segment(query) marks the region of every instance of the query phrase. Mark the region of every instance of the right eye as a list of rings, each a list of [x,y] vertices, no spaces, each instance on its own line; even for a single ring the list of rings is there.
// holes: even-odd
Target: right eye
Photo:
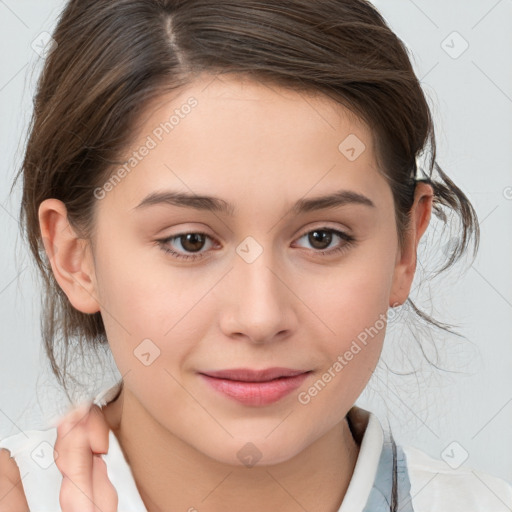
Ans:
[[[165,252],[172,255],[174,258],[189,260],[197,260],[204,257],[201,252],[199,255],[187,255],[180,252],[176,251],[169,246],[170,242],[177,240],[180,240],[181,247],[185,250],[191,250],[195,252],[194,249],[198,249],[198,246],[204,245],[205,238],[211,239],[211,237],[205,233],[195,232],[187,232],[174,235],[157,241],[161,249]]]

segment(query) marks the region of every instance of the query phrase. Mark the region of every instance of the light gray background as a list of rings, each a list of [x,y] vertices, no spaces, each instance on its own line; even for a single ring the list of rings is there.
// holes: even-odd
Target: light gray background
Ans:
[[[434,221],[420,247],[420,263],[411,297],[439,319],[460,325],[466,340],[436,332],[420,331],[425,350],[434,361],[436,346],[440,357],[438,365],[453,372],[439,371],[423,362],[406,314],[390,321],[382,360],[357,404],[377,413],[385,426],[388,418],[396,439],[403,444],[411,444],[438,458],[468,458],[463,464],[498,476],[512,482],[512,198],[512,0],[374,0],[377,7],[413,54],[413,62],[435,116],[439,164],[470,198],[478,211],[482,234],[480,253],[473,266],[463,266],[440,279],[427,281],[429,264],[445,251],[451,235],[436,239],[438,230]],[[0,247],[0,320],[1,324],[0,379],[0,438],[28,428],[43,428],[46,420],[65,410],[65,400],[46,371],[39,333],[39,288],[30,258],[18,234],[18,210],[20,187],[9,197],[11,181],[21,162],[26,127],[31,113],[34,85],[43,59],[30,47],[43,31],[52,32],[63,2],[56,0],[0,0],[0,112],[0,225],[2,232]],[[115,368],[107,374],[97,373],[98,380],[90,384],[92,394],[119,376]],[[413,375],[394,375],[386,366],[399,373],[417,369]],[[465,42],[470,46],[462,54]]]

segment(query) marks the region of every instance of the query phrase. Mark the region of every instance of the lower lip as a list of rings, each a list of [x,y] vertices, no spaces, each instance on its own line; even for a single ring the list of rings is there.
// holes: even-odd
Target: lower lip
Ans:
[[[248,382],[231,380],[211,377],[207,375],[200,374],[205,381],[217,391],[230,398],[249,406],[264,406],[276,402],[296,389],[302,384],[310,372],[305,373],[290,377],[284,377],[270,381],[260,382]]]

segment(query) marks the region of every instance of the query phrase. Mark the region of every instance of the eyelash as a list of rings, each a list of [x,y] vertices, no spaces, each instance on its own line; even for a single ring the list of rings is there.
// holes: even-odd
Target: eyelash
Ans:
[[[346,242],[342,245],[333,249],[325,250],[314,250],[314,252],[323,256],[331,256],[335,254],[339,254],[350,248],[355,243],[356,239],[352,236],[344,232],[331,228],[324,227],[320,228],[316,228],[306,232],[299,237],[299,239],[315,231],[328,232],[335,234]],[[205,233],[200,232],[190,231],[171,236],[164,239],[156,240],[160,247],[165,253],[169,254],[178,259],[194,261],[204,258],[203,253],[199,253],[199,255],[189,256],[184,255],[169,248],[167,244],[171,241],[179,238],[188,234],[197,234],[212,238]]]

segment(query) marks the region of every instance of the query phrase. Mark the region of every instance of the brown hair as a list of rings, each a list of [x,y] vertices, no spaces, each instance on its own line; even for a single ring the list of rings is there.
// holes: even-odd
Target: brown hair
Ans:
[[[478,247],[479,231],[476,213],[468,199],[436,163],[436,145],[430,110],[403,43],[393,32],[375,8],[367,0],[215,0],[70,0],[61,14],[53,36],[57,45],[48,55],[37,86],[25,156],[13,185],[23,175],[23,192],[20,216],[23,231],[44,281],[42,336],[52,370],[66,391],[66,362],[71,340],[77,339],[81,348],[108,344],[100,312],[91,315],[75,310],[55,280],[41,240],[37,208],[46,198],[57,198],[66,205],[70,223],[84,239],[92,236],[96,199],[93,191],[104,183],[135,135],[135,127],[151,101],[166,92],[189,85],[198,73],[232,73],[301,91],[322,93],[336,100],[369,125],[375,138],[376,158],[392,190],[400,247],[408,224],[408,214],[413,203],[415,158],[429,146],[431,160],[424,178],[434,189],[434,214],[446,224],[445,210],[453,210],[461,221],[461,234],[440,273],[461,257],[474,236],[474,256]],[[444,330],[450,329],[423,312],[408,298],[408,302],[423,320]],[[59,336],[64,350],[63,365],[58,362],[57,340]]]

